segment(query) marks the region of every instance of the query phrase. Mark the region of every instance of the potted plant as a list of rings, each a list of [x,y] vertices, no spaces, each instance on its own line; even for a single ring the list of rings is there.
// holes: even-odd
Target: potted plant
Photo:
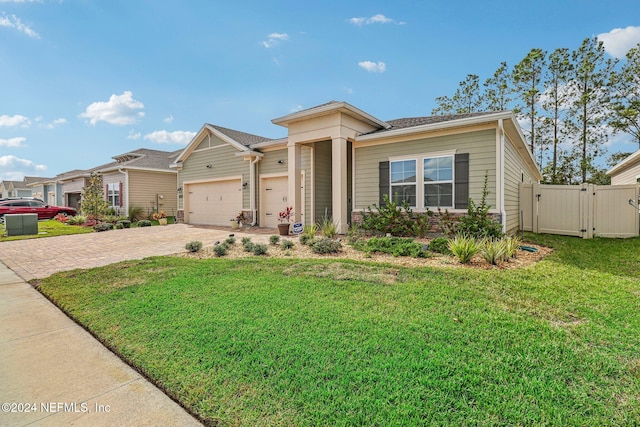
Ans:
[[[278,223],[279,235],[284,236],[289,235],[290,221],[293,214],[293,207],[286,207],[285,210],[280,212],[278,218],[280,225]]]
[[[242,210],[235,218],[230,220],[230,225],[232,229],[239,229],[240,225],[243,222],[244,218]]]
[[[158,221],[160,225],[167,225],[167,216],[165,212],[164,211],[160,211],[153,214],[153,219]]]

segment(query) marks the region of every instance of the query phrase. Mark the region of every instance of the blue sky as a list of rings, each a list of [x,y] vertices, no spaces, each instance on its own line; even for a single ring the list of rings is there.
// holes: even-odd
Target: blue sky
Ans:
[[[511,66],[520,61],[531,48],[538,47],[550,51],[558,47],[577,48],[585,37],[602,36],[609,54],[618,56],[640,41],[640,1],[605,1],[417,1],[270,1],[58,0],[0,0],[0,179],[22,179],[23,175],[51,177],[73,169],[86,169],[111,161],[112,156],[142,147],[171,151],[181,149],[206,122],[274,138],[286,136],[286,129],[272,124],[271,119],[333,100],[346,101],[383,120],[431,114],[436,96],[451,95],[468,73],[478,74],[483,82],[505,60]],[[615,150],[634,151],[637,147],[618,138]]]

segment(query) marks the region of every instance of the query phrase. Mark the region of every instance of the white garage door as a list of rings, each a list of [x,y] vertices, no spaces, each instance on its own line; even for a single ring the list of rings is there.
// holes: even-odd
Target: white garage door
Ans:
[[[206,183],[190,184],[186,185],[186,205],[188,209],[188,214],[187,221],[192,224],[209,225],[228,226],[231,219],[235,218],[242,209],[242,187],[241,180],[237,179],[232,180],[218,181]]]

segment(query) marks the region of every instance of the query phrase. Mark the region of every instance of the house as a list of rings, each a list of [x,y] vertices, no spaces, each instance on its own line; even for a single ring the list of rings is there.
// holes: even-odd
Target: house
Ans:
[[[91,174],[97,174],[102,176],[104,188],[104,194],[110,208],[120,215],[127,215],[130,207],[141,207],[144,215],[149,215],[158,210],[163,210],[169,215],[175,215],[177,208],[177,172],[169,167],[174,162],[176,157],[182,150],[171,152],[147,149],[138,149],[130,152],[118,155],[113,157],[114,161],[86,170],[74,170],[60,174],[51,179],[42,179],[31,184],[31,191],[42,192],[45,202],[58,205],[70,206],[80,210],[82,191],[89,182]]]
[[[541,174],[528,148],[515,117],[511,112],[476,113],[457,115],[407,118],[383,121],[345,102],[331,102],[271,120],[275,124],[287,128],[287,138],[270,139],[206,123],[172,165],[178,172],[178,219],[191,224],[227,225],[241,210],[246,222],[263,227],[276,227],[279,212],[289,205],[294,208],[295,221],[310,225],[328,215],[338,225],[339,233],[346,233],[349,222],[356,221],[367,207],[381,204],[385,194],[397,201],[408,200],[416,213],[441,207],[455,214],[465,214],[469,198],[481,200],[485,174],[488,176],[489,203],[492,215],[502,222],[505,231],[516,231],[519,225],[519,184],[539,182]]]
[[[611,177],[611,185],[640,184],[640,149],[626,158],[605,173]]]
[[[32,196],[32,191],[29,185],[34,182],[41,180],[43,178],[33,177],[24,177],[23,181],[10,181],[8,180],[0,182],[0,198],[17,197],[39,197],[37,196]]]

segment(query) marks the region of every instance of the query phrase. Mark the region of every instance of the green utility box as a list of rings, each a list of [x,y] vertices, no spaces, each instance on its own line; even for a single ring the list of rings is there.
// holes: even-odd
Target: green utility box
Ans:
[[[38,214],[8,214],[4,216],[7,236],[30,235],[38,234]]]

